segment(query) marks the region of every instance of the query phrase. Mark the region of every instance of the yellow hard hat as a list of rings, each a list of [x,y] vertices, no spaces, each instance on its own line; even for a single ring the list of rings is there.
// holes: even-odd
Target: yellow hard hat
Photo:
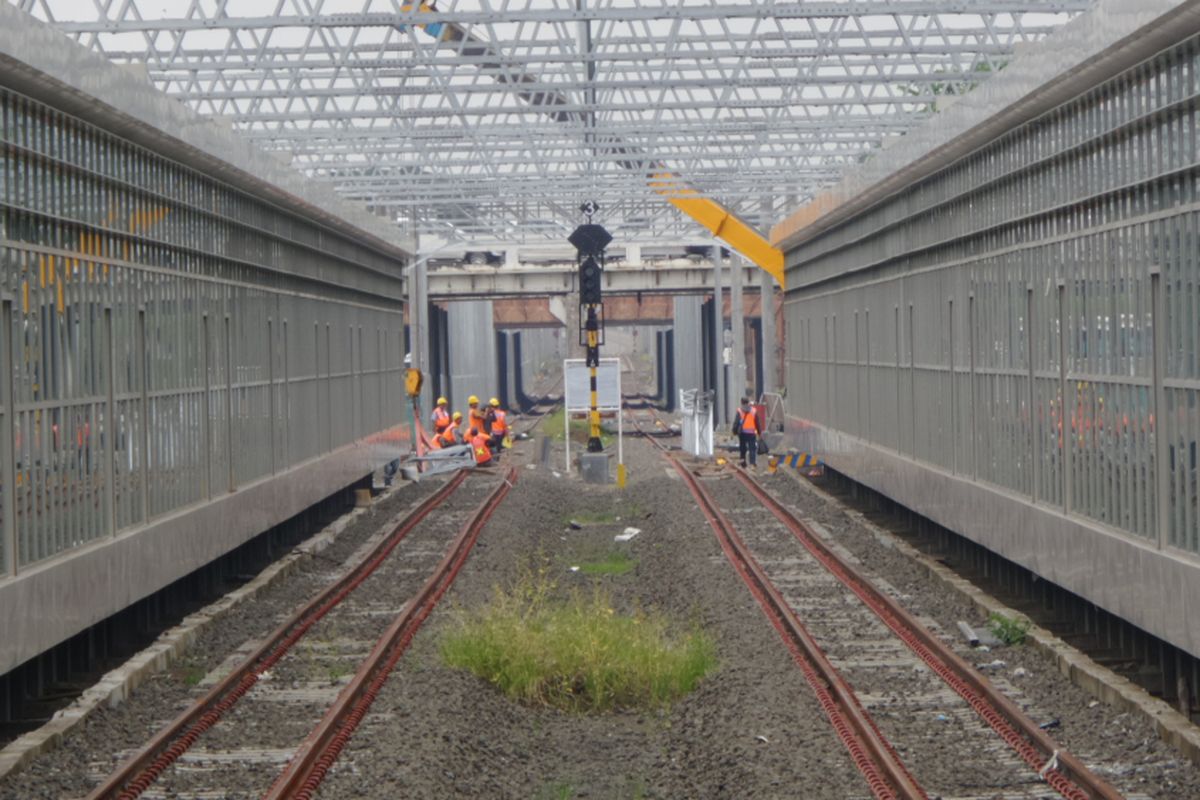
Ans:
[[[457,411],[455,411],[452,415],[452,419],[457,421],[462,419],[462,413]]]
[[[468,405],[474,405],[478,404],[479,400],[477,396],[471,395],[468,399]]]
[[[438,396],[436,403],[438,405],[446,405],[449,401],[443,396]]]
[[[497,398],[494,397],[489,400],[489,405],[493,407],[499,407],[500,404]]]

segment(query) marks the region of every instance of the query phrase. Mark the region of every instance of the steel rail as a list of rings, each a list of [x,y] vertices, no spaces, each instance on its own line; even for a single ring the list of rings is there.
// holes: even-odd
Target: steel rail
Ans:
[[[1047,784],[1068,800],[1120,800],[1123,796],[1113,787],[1091,772],[1081,761],[1061,747],[1013,702],[892,598],[880,591],[855,567],[840,556],[743,470],[736,469],[735,474],[745,487],[787,527],[816,560],[857,596],[918,656],[977,712]]]
[[[687,485],[717,537],[722,549],[784,641],[839,738],[868,784],[873,796],[879,800],[924,800],[928,797],[860,704],[853,690],[833,665],[751,554],[732,523],[723,513],[714,499],[682,462],[651,437],[646,437],[658,447]],[[635,416],[633,425],[644,434]]]
[[[87,796],[88,800],[135,800],[175,761],[190,748],[203,733],[212,727],[260,680],[261,676],[283,657],[307,632],[310,628],[343,600],[379,567],[397,545],[430,513],[448,498],[465,480],[466,472],[459,472],[436,492],[428,497],[352,569],[309,601],[277,628],[227,676],[156,735]]]
[[[561,399],[550,403],[546,410],[535,416],[532,419],[522,418],[521,422],[528,422],[517,435],[527,435],[531,433],[551,414],[563,403]],[[535,411],[538,406],[536,405],[533,408]]]
[[[523,417],[522,422],[529,422],[517,435],[527,435],[531,433],[542,423],[544,419],[556,410],[565,400],[565,391],[556,399],[552,398],[546,410],[528,420]],[[558,389],[563,389],[563,382],[564,378],[560,375],[557,379],[548,386],[544,392],[538,391],[539,399],[544,400],[548,397],[548,393]],[[530,411],[535,411],[542,403],[533,403]]]
[[[873,796],[881,799],[925,800],[927,796],[861,704],[848,683],[832,663],[751,554],[733,525],[723,513],[712,496],[677,458],[668,456],[673,466],[685,481],[717,536],[723,550],[785,642],[854,763],[867,781]]]
[[[310,800],[371,706],[389,676],[424,621],[456,578],[479,536],[483,527],[501,501],[516,482],[518,473],[515,467],[510,467],[501,484],[488,496],[467,521],[432,575],[380,638],[349,684],[302,744],[291,761],[264,796],[264,800]]]

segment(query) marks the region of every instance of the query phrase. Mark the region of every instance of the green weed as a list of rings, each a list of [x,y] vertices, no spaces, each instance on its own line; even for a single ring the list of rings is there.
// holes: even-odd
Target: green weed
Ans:
[[[620,515],[614,511],[593,511],[581,510],[568,515],[564,518],[564,522],[575,522],[581,525],[608,524],[614,523]]]
[[[336,683],[343,678],[354,673],[354,669],[347,664],[339,663],[335,663],[328,668],[328,675],[330,682]]]
[[[564,524],[574,522],[583,525],[594,525],[633,521],[644,516],[640,508],[634,504],[620,506],[601,511],[593,510],[577,510],[563,517]]]
[[[534,795],[534,800],[570,800],[575,794],[574,790],[569,784],[563,783],[555,783],[555,784],[544,786]]]
[[[988,620],[988,628],[994,636],[1007,645],[1021,645],[1025,640],[1031,624],[1029,620],[1022,618],[1012,618],[999,613],[992,613]]]
[[[188,666],[183,670],[182,677],[183,683],[189,687],[196,687],[203,679],[208,674],[202,666],[193,664]]]
[[[579,564],[580,572],[589,575],[623,575],[632,570],[638,561],[622,551],[611,551],[598,560],[584,562]]]
[[[564,437],[564,410],[560,407],[544,419],[541,425],[541,430],[556,441],[562,441]],[[571,441],[585,444],[590,436],[590,422],[586,419],[572,419],[570,421],[570,431]],[[615,436],[602,430],[600,437],[602,446],[606,448],[615,440]]]
[[[671,636],[664,616],[642,612],[632,615],[616,614],[609,596],[597,585],[589,596],[576,590],[565,603],[551,599],[554,584],[541,575],[527,575],[511,590],[496,589],[492,604],[475,612],[460,612],[459,623],[442,641],[442,655],[448,665],[469,670],[515,699],[576,711],[603,711],[615,708],[659,708],[692,689],[715,665],[715,649],[711,638],[697,628],[683,636]]]

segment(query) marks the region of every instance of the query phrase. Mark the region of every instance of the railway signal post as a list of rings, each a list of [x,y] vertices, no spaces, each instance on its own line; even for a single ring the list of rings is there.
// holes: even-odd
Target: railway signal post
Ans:
[[[568,239],[576,249],[579,266],[580,344],[586,346],[586,362],[590,372],[590,393],[591,399],[589,415],[590,429],[586,452],[597,453],[603,450],[600,435],[600,418],[597,400],[597,377],[596,370],[599,364],[599,348],[603,341],[602,275],[605,249],[613,237],[600,225],[592,223],[592,215],[600,208],[594,201],[588,201],[579,208],[586,218],[586,222],[575,229]]]

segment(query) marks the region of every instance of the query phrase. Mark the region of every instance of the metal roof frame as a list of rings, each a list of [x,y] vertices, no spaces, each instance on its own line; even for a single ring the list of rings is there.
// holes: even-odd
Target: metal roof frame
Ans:
[[[765,228],[780,206],[797,206],[838,181],[843,172],[928,119],[941,105],[1002,69],[1021,45],[1039,40],[1092,4],[1090,0],[707,0],[444,0],[432,10],[419,10],[404,0],[76,0],[9,0],[114,61],[138,65],[153,84],[197,111],[223,120],[265,149],[289,157],[294,167],[429,240],[544,241],[578,221],[578,205],[589,198],[600,202],[605,225],[628,241],[694,240],[700,230],[652,190],[647,177],[665,167],[738,215]],[[439,25],[467,31],[468,39],[438,41]]]

